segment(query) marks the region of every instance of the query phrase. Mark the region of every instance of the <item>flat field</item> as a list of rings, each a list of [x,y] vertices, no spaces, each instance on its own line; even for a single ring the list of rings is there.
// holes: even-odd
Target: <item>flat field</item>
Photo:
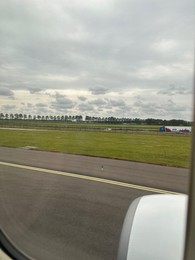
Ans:
[[[89,129],[98,130],[104,130],[110,128],[114,129],[112,130],[119,129],[124,130],[141,131],[141,130],[145,131],[149,130],[150,131],[159,131],[160,126],[156,125],[143,125],[125,124],[119,123],[121,124],[113,124],[95,123],[79,122],[81,123],[73,122],[67,122],[61,121],[55,120],[57,121],[37,120],[0,120],[0,127],[11,127],[15,128],[17,127],[21,128],[52,129],[57,129],[61,130],[62,129],[66,129],[85,130],[91,130]]]
[[[0,146],[13,147],[22,147],[31,146],[36,147],[37,150],[52,151],[74,154],[78,154],[95,156],[128,160],[165,165],[181,167],[189,167],[191,135],[189,134],[174,134],[154,132],[132,132],[120,133],[109,131],[78,131],[70,130],[72,131],[56,130],[24,130],[0,129]]]

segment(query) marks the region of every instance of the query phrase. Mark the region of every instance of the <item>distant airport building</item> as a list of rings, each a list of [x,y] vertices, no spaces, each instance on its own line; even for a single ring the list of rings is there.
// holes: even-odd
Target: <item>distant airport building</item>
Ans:
[[[190,133],[192,132],[192,128],[187,126],[161,126],[160,128],[160,132],[167,132],[182,133]]]

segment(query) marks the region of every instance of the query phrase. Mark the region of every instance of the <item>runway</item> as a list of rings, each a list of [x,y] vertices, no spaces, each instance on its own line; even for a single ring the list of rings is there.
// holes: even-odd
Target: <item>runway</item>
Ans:
[[[181,193],[187,193],[189,176],[188,169],[165,167],[137,163],[131,162],[90,157],[35,151],[22,149],[4,148],[0,147],[0,161],[3,162],[0,166],[0,189],[1,207],[0,220],[3,228],[15,244],[27,254],[37,259],[116,259],[117,251],[121,228],[125,214],[131,202],[137,197],[155,193],[150,191],[124,186],[112,184],[112,181],[129,184],[139,185],[156,189]],[[74,177],[56,173],[66,173],[79,175],[80,179]],[[108,180],[108,182],[101,182],[87,178],[98,178],[102,180]]]

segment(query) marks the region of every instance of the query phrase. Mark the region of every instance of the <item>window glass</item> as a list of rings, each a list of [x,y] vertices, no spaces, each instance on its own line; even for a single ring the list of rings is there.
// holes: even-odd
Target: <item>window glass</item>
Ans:
[[[151,0],[109,0],[57,1],[41,0],[9,0],[0,2],[0,80],[0,221],[2,230],[12,245],[24,255],[37,259],[116,259],[122,225],[127,210],[132,201],[141,196],[153,194],[188,194],[192,119],[192,98],[194,35],[194,8],[192,0],[155,1]]]

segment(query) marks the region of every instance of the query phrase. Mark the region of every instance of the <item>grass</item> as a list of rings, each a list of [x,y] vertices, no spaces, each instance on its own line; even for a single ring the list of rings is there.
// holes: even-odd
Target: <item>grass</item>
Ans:
[[[93,123],[89,123],[79,122],[81,123],[73,122],[56,121],[36,120],[0,120],[0,126],[15,127],[32,128],[36,127],[37,128],[60,128],[58,129],[63,128],[70,127],[79,129],[92,128],[90,129],[97,128],[103,129],[108,128],[113,128],[111,129],[120,128],[132,130],[154,130],[159,131],[159,125],[143,125],[123,124],[113,124]]]
[[[0,129],[0,146],[15,147],[35,146],[38,150],[62,152],[63,153],[78,154],[120,159],[136,161],[164,165],[182,167],[189,167],[189,160],[191,135],[156,133],[143,133],[131,132],[125,133],[103,132],[68,131],[48,130],[43,131],[37,130],[36,131],[30,130],[6,130]]]

